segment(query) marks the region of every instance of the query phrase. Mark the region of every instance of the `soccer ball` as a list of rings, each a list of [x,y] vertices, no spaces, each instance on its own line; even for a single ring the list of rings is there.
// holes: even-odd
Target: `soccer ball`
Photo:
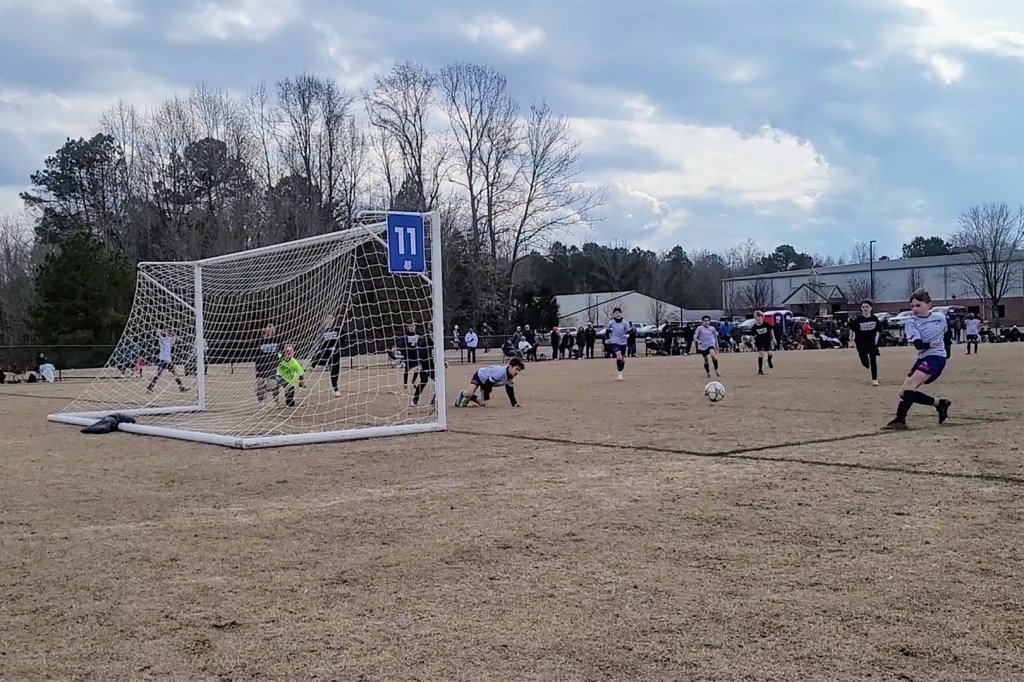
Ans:
[[[704,395],[713,403],[723,400],[726,394],[725,388],[723,384],[717,381],[710,381],[704,388]]]

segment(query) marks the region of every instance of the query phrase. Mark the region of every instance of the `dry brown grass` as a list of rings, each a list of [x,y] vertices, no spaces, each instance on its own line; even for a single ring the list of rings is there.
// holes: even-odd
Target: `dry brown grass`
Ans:
[[[532,364],[517,387],[526,407],[511,411],[499,392],[493,408],[453,410],[450,434],[322,446],[244,452],[123,434],[90,437],[43,420],[81,388],[81,384],[0,386],[0,600],[0,678],[83,680],[174,678],[184,680],[912,680],[921,682],[1022,679],[1024,669],[1024,469],[1021,422],[1024,345],[984,347],[980,357],[955,356],[935,392],[954,398],[953,417],[941,429],[919,409],[908,434],[882,434],[909,353],[894,349],[882,357],[883,388],[871,388],[851,352],[823,351],[780,354],[775,372],[757,378],[752,354],[723,357],[727,401],[711,407],[700,396],[704,380],[697,357],[632,360],[622,385],[612,381],[610,364],[599,361]],[[469,376],[465,366],[448,370],[452,392]]]

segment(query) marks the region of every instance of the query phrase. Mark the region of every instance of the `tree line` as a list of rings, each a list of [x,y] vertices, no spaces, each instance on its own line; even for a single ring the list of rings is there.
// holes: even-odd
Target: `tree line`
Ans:
[[[102,114],[93,137],[67,140],[30,177],[31,189],[22,194],[26,212],[0,218],[0,344],[114,344],[131,307],[137,262],[198,259],[349,228],[362,208],[441,212],[446,319],[461,326],[486,323],[497,330],[525,318],[540,326],[558,318],[552,297],[560,294],[634,289],[688,309],[720,307],[722,278],[884,258],[860,244],[842,258],[804,253],[785,243],[766,253],[750,240],[721,253],[675,247],[659,253],[623,243],[568,245],[572,233],[601,219],[604,190],[583,180],[582,147],[566,119],[542,102],[523,105],[511,95],[506,77],[488,66],[457,62],[435,71],[407,61],[378,76],[361,92],[348,92],[331,79],[305,74],[254,87],[242,96],[201,84],[146,111],[121,101]],[[920,236],[903,246],[903,257],[938,255],[977,244],[962,228],[949,239]],[[1020,246],[1019,214],[1006,213],[1019,223],[1003,235],[1001,246]]]

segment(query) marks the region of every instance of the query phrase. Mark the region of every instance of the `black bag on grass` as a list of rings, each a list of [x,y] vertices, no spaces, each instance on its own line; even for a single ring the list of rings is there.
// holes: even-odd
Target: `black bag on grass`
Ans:
[[[121,423],[136,423],[136,420],[131,416],[120,414],[113,414],[102,418],[90,425],[81,429],[81,433],[94,434],[104,434],[109,433],[118,429]]]

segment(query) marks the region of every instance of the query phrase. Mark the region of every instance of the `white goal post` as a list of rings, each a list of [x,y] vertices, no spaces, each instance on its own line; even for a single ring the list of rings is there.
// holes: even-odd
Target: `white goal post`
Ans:
[[[447,429],[440,213],[362,211],[350,229],[190,262],[140,262],[133,305],[121,338],[107,364],[72,403],[47,419],[82,427],[113,414],[132,416],[136,423],[121,423],[120,431],[247,449],[425,433]]]

